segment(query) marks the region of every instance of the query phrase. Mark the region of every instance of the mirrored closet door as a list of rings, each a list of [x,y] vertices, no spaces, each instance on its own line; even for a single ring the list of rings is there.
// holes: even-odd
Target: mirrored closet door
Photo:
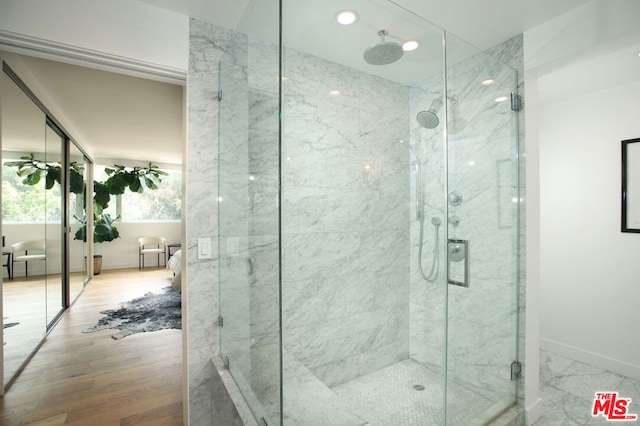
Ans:
[[[87,247],[82,230],[86,208],[85,193],[88,170],[91,166],[90,160],[74,143],[3,59],[0,78],[2,173],[2,201],[3,279],[2,284],[4,385],[9,384],[34,352],[48,331],[53,327],[64,311],[80,294],[89,278],[86,261]]]
[[[48,263],[45,250],[47,218],[47,197],[44,181],[40,182],[42,174],[34,173],[35,169],[27,165],[27,161],[46,161],[46,116],[6,72],[2,72],[1,78],[0,95],[2,118],[2,226],[3,252],[3,283],[2,288],[3,314],[4,384],[8,383],[46,334],[47,312],[46,267]],[[44,254],[44,260],[18,261],[25,253],[33,255]],[[21,168],[16,164],[25,164]]]

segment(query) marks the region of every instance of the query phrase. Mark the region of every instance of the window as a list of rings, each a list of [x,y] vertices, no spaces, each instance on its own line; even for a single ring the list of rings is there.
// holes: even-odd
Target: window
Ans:
[[[8,167],[3,163],[14,161],[19,161],[19,158],[3,157],[2,162],[2,219],[3,223],[46,223],[60,222],[62,209],[61,204],[61,185],[55,184],[51,190],[45,190],[44,177],[37,185],[22,184],[23,177],[17,176],[17,167]]]
[[[156,221],[175,220],[179,221],[181,218],[181,203],[182,185],[181,172],[172,170],[164,170],[169,176],[163,176],[162,181],[157,190],[149,190],[146,187],[143,193],[137,194],[131,192],[127,192],[121,196],[122,218],[125,221]]]
[[[162,181],[157,190],[150,190],[145,187],[143,193],[134,193],[128,190],[120,196],[111,196],[108,209],[104,211],[114,217],[120,216],[120,221],[129,222],[158,221],[181,221],[182,176],[180,171],[163,169],[168,175],[162,177]],[[95,181],[104,182],[108,177],[104,171],[105,167],[96,165],[94,169]]]

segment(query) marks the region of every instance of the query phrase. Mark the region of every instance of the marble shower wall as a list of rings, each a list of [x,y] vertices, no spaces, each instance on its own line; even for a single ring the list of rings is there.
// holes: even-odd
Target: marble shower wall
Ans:
[[[449,228],[449,238],[468,240],[470,245],[470,262],[471,280],[469,288],[448,286],[448,378],[475,390],[494,402],[515,398],[515,385],[510,379],[510,365],[516,358],[517,326],[518,252],[517,189],[517,114],[511,110],[509,101],[495,102],[501,96],[510,97],[510,93],[516,90],[516,72],[486,54],[479,54],[467,61],[448,67],[448,89],[451,102],[457,102],[460,115],[450,114],[448,150],[449,191],[459,191],[463,197],[462,205],[449,207],[448,216],[455,215],[461,220],[458,228]],[[479,83],[492,78],[495,83],[485,86]],[[455,406],[456,401],[450,401],[450,406]]]
[[[449,65],[447,71],[447,116],[448,126],[447,177],[443,168],[440,179],[447,178],[448,192],[457,191],[463,195],[463,203],[457,207],[444,204],[444,181],[431,182],[427,189],[427,211],[459,217],[459,226],[442,230],[441,237],[470,240],[470,260],[471,288],[432,286],[424,284],[412,270],[411,357],[437,368],[443,367],[444,349],[447,344],[448,378],[477,391],[494,402],[514,396],[515,388],[509,377],[511,362],[516,359],[518,289],[518,212],[517,161],[518,129],[515,112],[511,111],[509,102],[496,103],[495,99],[516,89],[516,72],[487,55],[479,54],[464,61]],[[443,145],[440,135],[421,140],[418,134],[415,139],[431,163],[427,170],[442,167]],[[411,114],[415,114],[440,93],[430,90],[431,81],[411,87]],[[433,239],[431,230],[425,234],[428,240],[424,250],[429,254]],[[440,258],[440,272],[446,274],[445,255]],[[491,77],[495,84],[483,86],[479,83]],[[412,229],[412,242],[416,241],[417,227]],[[439,201],[433,206],[428,203],[431,198]],[[512,51],[514,46],[505,44],[503,48]],[[450,406],[455,408],[455,400],[450,398]],[[445,320],[448,328],[445,337]],[[416,249],[412,244],[412,256]]]
[[[246,35],[234,32],[226,46],[225,53],[220,61],[220,89],[223,94],[219,104],[218,177],[218,227],[220,242],[219,284],[220,288],[220,314],[223,318],[223,325],[220,329],[220,350],[222,355],[229,358],[232,373],[250,377],[250,292],[248,270],[249,218],[250,207],[249,192],[249,127],[248,56],[248,47]]]
[[[416,171],[412,170],[410,196],[412,205],[410,228],[411,239],[410,262],[410,280],[411,286],[410,309],[410,357],[441,374],[445,359],[446,331],[446,288],[443,283],[446,270],[446,221],[445,190],[446,186],[445,163],[445,112],[444,107],[437,112],[441,123],[434,129],[424,129],[414,120],[419,112],[428,109],[434,100],[441,100],[444,105],[443,92],[444,83],[442,74],[438,74],[409,88],[411,127],[411,143],[422,165],[422,177],[424,184],[424,226],[422,240],[422,267],[426,275],[430,273],[434,261],[435,229],[431,221],[434,217],[441,221],[438,231],[438,252],[436,264],[437,277],[431,282],[425,281],[421,276],[418,269],[420,237],[420,222],[416,220],[414,208],[416,201]],[[416,159],[407,153],[407,163]]]
[[[523,373],[526,365],[525,349],[526,335],[525,331],[526,321],[526,279],[527,275],[526,266],[526,205],[524,201],[527,197],[526,184],[526,150],[525,117],[526,100],[524,100],[524,55],[523,34],[519,34],[487,51],[487,53],[516,70],[518,74],[517,85],[517,93],[521,96],[522,104],[518,116],[519,175],[518,186],[519,200],[518,207],[520,220],[518,227],[519,238],[518,279],[519,288],[518,293],[519,330],[518,341],[518,358],[523,364]],[[518,402],[520,406],[524,406],[524,386],[527,378],[524,372],[518,383]],[[533,371],[538,371],[536,366]]]
[[[244,34],[235,33],[220,64],[222,99],[220,105],[219,173],[220,189],[219,227],[220,233],[220,311],[225,323],[221,330],[221,354],[229,359],[231,371],[235,381],[257,418],[264,417],[275,423],[279,417],[280,362],[279,357],[279,317],[278,172],[279,168],[278,131],[279,98],[278,93],[278,70],[279,58],[277,46],[260,41]]]
[[[440,78],[409,88],[298,52],[286,49],[283,87],[282,218],[284,350],[331,387],[411,356],[435,367],[443,365],[445,288],[416,282],[417,223],[413,219],[413,177],[408,166],[411,156],[397,140],[413,138],[425,155],[428,187],[425,253],[431,253],[433,230],[428,224],[431,216],[444,216],[444,176],[434,172],[444,167],[442,132],[417,129],[413,117],[436,97],[442,97]],[[258,41],[232,37],[233,32],[192,20],[189,83],[189,137],[187,159],[187,297],[186,328],[191,424],[215,424],[218,400],[212,392],[213,371],[209,359],[219,353],[217,318],[220,296],[232,301],[229,314],[238,329],[227,328],[230,352],[237,354],[236,365],[264,406],[277,405],[278,381],[278,243],[277,48]],[[458,140],[452,133],[451,182],[464,189],[465,200],[455,213],[462,219],[454,235],[472,240],[473,256],[472,270],[479,274],[469,289],[455,289],[449,294],[452,376],[479,388],[503,385],[511,356],[494,352],[493,358],[477,348],[498,345],[507,338],[515,309],[505,282],[517,272],[514,256],[517,240],[514,236],[513,209],[497,199],[515,188],[499,179],[497,170],[514,173],[514,152],[500,148],[512,134],[499,107],[482,107],[475,84],[478,71],[494,69],[491,61],[482,60],[453,71],[449,87],[458,96],[469,97],[471,102],[449,105],[449,114],[462,114]],[[234,100],[224,124],[218,123],[218,62],[227,48],[239,53],[228,56]],[[467,167],[471,157],[483,158],[475,143],[488,147],[491,158],[510,161],[470,171]],[[213,238],[214,260],[197,260],[196,238]],[[218,132],[226,129],[236,142],[219,147],[230,159],[220,161],[220,169],[235,170],[228,176],[218,168]],[[521,51],[521,38],[496,51],[509,56],[515,45]],[[463,224],[479,223],[478,213],[493,218],[469,229]],[[230,193],[223,196],[218,193],[218,176]],[[232,284],[226,289],[217,279],[226,274]],[[465,147],[464,132],[474,136],[474,144]],[[500,314],[496,307],[500,302],[513,307]],[[499,120],[491,125],[485,114],[492,114]],[[218,235],[218,214],[222,223]]]
[[[218,89],[218,63],[231,36],[230,31],[192,19],[190,23],[190,42],[188,84],[188,136],[186,158],[186,247],[186,268],[183,278],[185,282],[183,294],[187,308],[183,313],[186,348],[185,366],[188,382],[189,424],[220,424],[214,413],[221,410],[215,405],[222,401],[213,394],[215,373],[210,359],[219,353],[219,330],[216,323],[219,308],[218,253],[218,149],[218,104],[216,100]],[[197,259],[197,238],[211,238],[213,259]]]
[[[408,91],[407,87],[287,48],[284,57],[282,163],[283,327],[283,348],[329,386],[350,380],[408,357],[409,345],[408,324],[409,214],[407,148],[398,143],[399,139],[408,139]]]
[[[278,418],[279,394],[278,212],[277,208],[278,136],[278,49],[243,34],[192,19],[190,25],[190,61],[188,93],[189,131],[187,159],[187,195],[187,286],[185,290],[188,306],[185,316],[187,327],[187,360],[190,424],[236,424],[241,417],[220,392],[224,387],[210,359],[221,354],[229,357],[234,381],[255,413],[262,406],[269,407],[272,415]],[[197,238],[212,238],[213,260],[197,260]],[[218,314],[224,317],[224,328],[218,325]],[[222,89],[222,100],[218,102],[218,91]]]
[[[250,293],[249,299],[250,355],[251,374],[249,381],[255,396],[264,410],[263,416],[270,424],[278,422],[280,415],[280,358],[279,241],[279,212],[278,208],[279,190],[279,83],[279,46],[250,37],[248,54],[249,120],[249,150],[248,154],[249,168],[249,235],[247,267]]]

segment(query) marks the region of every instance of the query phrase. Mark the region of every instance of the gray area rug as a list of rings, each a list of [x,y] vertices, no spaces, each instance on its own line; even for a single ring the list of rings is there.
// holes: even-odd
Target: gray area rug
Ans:
[[[106,329],[116,329],[121,331],[111,336],[117,340],[136,333],[157,331],[164,329],[181,329],[181,295],[171,287],[166,287],[161,294],[148,292],[142,297],[121,303],[121,307],[117,309],[101,311],[105,316],[99,320],[97,324],[83,331],[84,333],[88,333]]]

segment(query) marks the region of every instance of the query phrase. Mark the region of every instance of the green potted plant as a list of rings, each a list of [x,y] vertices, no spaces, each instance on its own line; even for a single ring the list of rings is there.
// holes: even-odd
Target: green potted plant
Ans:
[[[111,196],[124,194],[127,188],[132,192],[141,193],[145,187],[151,190],[156,190],[166,172],[162,171],[156,165],[150,164],[146,167],[136,167],[128,168],[117,164],[112,168],[104,168],[108,177],[104,182],[94,181],[93,211],[94,215],[93,226],[93,243],[109,242],[120,237],[119,231],[114,224],[120,217],[112,218],[110,214],[103,212],[108,208]],[[61,166],[57,163],[49,163],[34,159],[33,154],[21,157],[20,161],[6,162],[5,165],[18,168],[17,174],[21,177],[24,184],[33,186],[39,183],[44,174],[46,189],[52,189],[55,183],[61,184]],[[80,164],[73,162],[70,166],[69,188],[72,193],[79,194],[85,193],[84,177],[84,167]],[[83,218],[73,215],[81,225],[74,235],[75,240],[86,241],[86,214]],[[102,263],[102,255],[94,255],[94,274],[100,274]]]
[[[103,182],[94,181],[94,243],[109,242],[119,237],[119,232],[114,223],[119,217],[112,218],[109,214],[104,212],[108,207],[112,195],[123,195],[128,188],[131,192],[142,193],[145,187],[151,190],[156,190],[166,172],[159,170],[158,166],[149,163],[148,167],[138,167],[128,168],[117,164],[112,168],[105,168],[105,172],[109,177]],[[74,238],[86,241],[86,218],[79,221],[83,224],[78,230]],[[102,255],[94,255],[94,274],[100,274],[102,261]]]
[[[113,218],[107,212],[100,215],[94,215],[94,243],[100,243],[113,241],[115,239],[120,237],[118,229],[113,224],[119,217]],[[86,217],[81,218],[74,216],[81,225],[76,232],[74,236],[74,240],[80,240],[86,242]],[[94,254],[93,258],[94,266],[94,274],[98,275],[101,271],[102,263],[102,255]]]

